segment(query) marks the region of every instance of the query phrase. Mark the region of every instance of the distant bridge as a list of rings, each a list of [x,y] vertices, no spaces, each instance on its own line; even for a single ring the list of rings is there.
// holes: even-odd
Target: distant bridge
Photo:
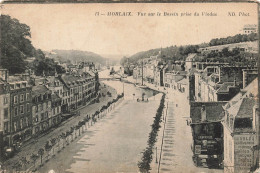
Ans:
[[[115,77],[113,78],[99,78],[99,81],[103,81],[108,80],[106,81],[111,80],[116,81],[120,81],[122,79],[119,77]]]

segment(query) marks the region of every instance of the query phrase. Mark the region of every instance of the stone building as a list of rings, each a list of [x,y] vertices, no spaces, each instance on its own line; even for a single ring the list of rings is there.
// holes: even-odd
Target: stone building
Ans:
[[[52,122],[51,124],[52,109],[51,100],[51,96],[52,92],[46,86],[42,85],[32,86],[32,108],[33,128],[33,135],[37,135],[51,128]]]
[[[223,107],[225,115],[223,123],[224,131],[224,172],[241,173],[253,171],[255,170],[259,160],[258,155],[258,140],[257,131],[259,134],[258,101],[258,80],[256,79],[239,93]]]
[[[14,146],[15,147],[19,147],[24,140],[27,140],[31,138],[32,132],[32,117],[31,106],[32,88],[28,83],[28,82],[19,76],[9,76],[8,82],[10,86],[10,129],[11,133],[10,138],[10,145]]]
[[[6,147],[10,145],[10,134],[11,130],[10,127],[11,118],[10,113],[10,96],[8,80],[8,71],[5,69],[0,69],[0,131],[2,131],[2,135],[3,139],[2,143],[3,147]]]
[[[190,124],[192,131],[193,143],[192,141],[193,160],[195,165],[197,166],[215,168],[217,167],[220,168],[223,160],[223,129],[221,121],[224,116],[222,106],[227,102],[190,102],[190,116],[191,120]]]

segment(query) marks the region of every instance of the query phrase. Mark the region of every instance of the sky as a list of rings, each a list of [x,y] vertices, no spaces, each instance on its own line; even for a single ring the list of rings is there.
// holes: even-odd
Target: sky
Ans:
[[[175,3],[169,4],[165,3],[145,4],[129,4],[125,3],[119,4],[95,4],[91,3],[89,4],[5,4],[2,13],[7,14],[23,23],[27,24],[31,29],[31,41],[35,47],[44,50],[49,51],[54,49],[90,51],[102,55],[131,55],[141,51],[157,48],[175,45],[182,45],[197,44],[210,41],[213,38],[225,37],[234,35],[240,33],[245,24],[258,24],[257,17],[257,3]],[[131,12],[133,16],[107,16],[108,12]],[[138,12],[147,13],[155,13],[155,16],[138,16]],[[202,12],[210,13],[211,12],[217,14],[217,16],[202,16]],[[171,13],[178,13],[178,16],[163,16],[164,12]],[[192,16],[180,16],[181,13],[192,13]],[[228,12],[234,12],[237,16],[228,16]],[[196,11],[201,16],[195,16],[193,16]],[[249,14],[249,16],[239,16],[239,14]],[[158,11],[162,16],[157,16]],[[96,15],[99,11],[99,16]]]

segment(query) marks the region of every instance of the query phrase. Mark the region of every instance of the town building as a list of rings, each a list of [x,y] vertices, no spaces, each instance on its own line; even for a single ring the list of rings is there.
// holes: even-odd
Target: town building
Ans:
[[[162,65],[158,65],[155,69],[154,74],[154,82],[155,86],[164,86],[164,75],[165,71],[164,71],[166,67],[166,64]]]
[[[84,105],[89,104],[91,100],[97,96],[99,89],[99,85],[97,73],[95,73],[91,71],[85,73],[83,73],[82,76],[85,80],[83,84],[82,93],[83,97]]]
[[[256,69],[245,69],[241,70],[243,71],[243,88],[244,88],[249,84],[255,79],[258,77],[258,69],[254,68]]]
[[[0,69],[0,130],[2,133],[2,150],[7,147],[10,146],[10,131],[11,133],[10,124],[11,120],[10,111],[10,96],[8,80],[8,70],[4,69]]]
[[[245,24],[242,30],[242,34],[247,34],[248,35],[252,33],[257,33],[257,29],[258,31],[257,26],[258,25],[252,24],[247,24],[246,26]]]
[[[203,48],[199,48],[198,51],[202,54],[213,52],[218,53],[216,52],[221,52],[224,48],[228,48],[229,51],[231,51],[237,48],[241,51],[251,53],[258,53],[258,41],[251,41],[253,42],[249,41],[251,42],[244,42],[228,44],[213,46]]]
[[[257,166],[259,161],[258,147],[258,138],[257,131],[259,134],[258,99],[258,80],[256,79],[245,88],[224,106],[223,105],[225,115],[223,123],[224,131],[224,172],[236,173],[243,172],[250,172],[255,170]]]
[[[55,94],[57,94],[59,98],[63,99],[62,100],[61,104],[62,110],[63,113],[68,112],[68,91],[62,82],[61,82],[59,77],[57,73],[55,73],[55,76],[49,76],[45,78],[46,80],[45,85],[48,89],[52,91],[52,95],[53,93],[56,98]]]
[[[227,102],[190,102],[190,114],[191,122],[189,123],[191,127],[193,140],[192,145],[193,156],[192,158],[196,166],[214,168],[220,168],[223,160],[223,129],[221,121],[224,116],[223,110],[223,106]]]
[[[65,94],[66,98],[63,99],[65,100],[69,99],[65,102],[68,103],[68,112],[72,111],[83,105],[89,104],[92,99],[95,98],[98,92],[99,86],[98,79],[98,75],[96,71],[95,73],[91,71],[88,72],[83,72],[81,75],[77,74],[71,75],[73,74],[63,74],[59,77],[60,81],[64,84],[64,87],[69,95]]]
[[[185,61],[185,69],[186,71],[190,71],[190,69],[195,68],[195,60],[197,56],[197,54],[196,53],[193,53],[189,54]]]
[[[177,88],[177,82],[185,78],[186,78],[187,72],[185,71],[169,71],[171,72],[166,72],[164,75],[164,86],[168,88],[170,88],[176,90]]]
[[[78,66],[78,73],[81,74],[84,72],[95,71],[96,68],[94,63],[92,62],[87,62],[83,61],[85,62],[80,62]]]
[[[61,110],[62,100],[57,93],[53,93],[51,96],[51,121],[49,121],[51,127],[55,127],[56,126],[61,122],[61,118],[62,112]]]
[[[207,66],[203,71],[199,70],[195,71],[194,76],[195,74],[195,99],[198,101],[228,101],[236,95],[243,86],[243,70],[247,69],[247,67],[225,66]],[[250,75],[255,78],[256,76],[254,75]],[[252,80],[251,77],[250,80]]]
[[[142,71],[141,67],[137,66],[133,69],[133,79],[137,79],[136,80],[142,76]]]
[[[44,85],[38,85],[32,87],[32,111],[33,127],[32,132],[34,136],[36,136],[43,132],[48,130],[51,128],[52,122],[51,118],[52,114],[51,96],[52,92]]]
[[[31,109],[32,107],[31,102],[32,92],[32,88],[28,83],[28,81],[24,80],[22,76],[9,76],[8,81],[10,88],[10,129],[11,133],[10,138],[10,145],[16,147],[14,148],[20,147],[21,143],[26,140],[30,139],[32,135],[32,114]]]

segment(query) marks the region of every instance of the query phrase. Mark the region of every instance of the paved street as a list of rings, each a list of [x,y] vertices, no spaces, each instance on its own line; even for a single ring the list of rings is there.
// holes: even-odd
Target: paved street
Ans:
[[[162,144],[162,140],[163,133],[162,135],[163,128],[161,128],[162,131],[157,144],[158,148],[158,159],[159,163],[154,165],[154,169],[150,172],[158,172],[158,166],[160,163],[159,172],[162,173],[169,173],[176,172],[189,173],[206,172],[208,173],[223,172],[223,170],[210,169],[206,168],[202,168],[194,166],[192,159],[192,153],[191,148],[192,136],[190,127],[186,123],[186,118],[182,114],[183,111],[180,110],[172,100],[168,100],[168,108],[166,107],[167,113],[165,116],[165,121],[166,121],[165,125],[163,142]],[[162,154],[161,151],[161,146],[162,148]],[[159,158],[161,154],[161,159]]]
[[[85,173],[85,172],[92,173],[133,172],[138,172],[138,168],[137,164],[141,157],[141,152],[146,148],[147,144],[148,135],[151,129],[151,125],[153,121],[153,118],[159,105],[162,94],[158,94],[155,98],[147,103],[136,102],[136,100],[125,100],[110,114],[99,121],[93,126],[88,129],[81,139],[71,144],[49,162],[40,169],[40,172],[45,172],[52,169],[56,172],[62,173],[66,172]]]
[[[153,97],[154,92],[150,90],[145,90],[138,88],[131,84],[125,83],[118,81],[102,81],[107,86],[102,92],[106,93],[107,89],[112,92],[113,97],[118,93],[125,93],[124,101],[118,105],[115,109],[92,126],[80,137],[73,142],[40,168],[39,172],[47,172],[51,170],[62,173],[67,172],[83,173],[88,172],[102,173],[123,172],[139,172],[137,164],[141,159],[142,153],[147,146],[148,136],[151,130],[151,126],[159,104],[162,94],[158,94]],[[210,172],[223,172],[223,170],[213,170],[205,168],[198,168],[193,165],[191,148],[190,148],[192,140],[191,129],[186,123],[186,119],[189,114],[189,106],[187,100],[180,98],[184,98],[180,92],[169,92],[166,97],[164,116],[155,147],[157,147],[157,159],[158,163],[155,163],[156,155],[156,150],[154,150],[151,172]],[[29,148],[33,151],[37,152],[38,148],[42,147],[47,139],[50,139],[65,131],[78,122],[83,116],[72,119],[38,140],[36,143],[24,147],[22,151],[14,158],[8,161],[9,163],[19,159],[22,156],[30,156],[31,153],[25,153]],[[112,98],[102,97],[99,103],[90,105],[80,110],[82,115],[91,114],[93,113]],[[140,103],[135,100],[142,97],[143,92],[150,101],[147,103]],[[104,76],[108,75],[108,70],[100,74]],[[164,91],[163,87],[159,87],[160,91]],[[108,86],[115,87],[112,89]]]
[[[101,89],[101,93],[105,93],[109,90],[112,94],[112,97],[101,97],[100,102],[101,103],[97,103],[89,105],[81,109],[80,110],[81,116],[75,116],[64,122],[58,127],[54,129],[51,129],[48,133],[44,135],[40,135],[37,139],[32,139],[26,143],[28,143],[28,144],[22,147],[21,151],[14,156],[14,157],[10,159],[5,162],[5,166],[8,170],[12,169],[12,165],[13,165],[19,161],[20,161],[21,157],[27,157],[27,160],[31,161],[30,160],[30,155],[33,153],[37,154],[37,153],[40,148],[44,148],[45,143],[51,139],[61,135],[61,133],[65,132],[70,129],[71,126],[73,126],[77,125],[79,121],[83,120],[85,116],[83,115],[89,115],[93,114],[96,110],[100,109],[103,105],[105,105],[114,98],[115,98],[117,94],[115,90],[112,88],[108,87]],[[29,164],[32,165],[32,164],[33,163]]]
[[[155,173],[164,172],[170,173],[175,172],[180,172],[187,173],[185,172],[194,173],[201,173],[203,172],[208,173],[223,172],[223,170],[203,168],[198,167],[194,166],[192,159],[192,152],[191,148],[192,138],[191,128],[187,124],[186,120],[190,113],[189,103],[184,94],[174,90],[168,92],[166,96],[166,100],[164,113],[164,117],[157,139],[154,150],[153,159],[151,166],[152,168],[151,172]],[[168,91],[163,89],[165,87],[154,87],[152,84],[144,83],[148,86],[154,89],[166,92]],[[130,82],[135,82],[132,76],[127,78]],[[156,163],[156,146],[157,148],[157,159],[158,163]],[[158,165],[160,161],[160,166]]]

